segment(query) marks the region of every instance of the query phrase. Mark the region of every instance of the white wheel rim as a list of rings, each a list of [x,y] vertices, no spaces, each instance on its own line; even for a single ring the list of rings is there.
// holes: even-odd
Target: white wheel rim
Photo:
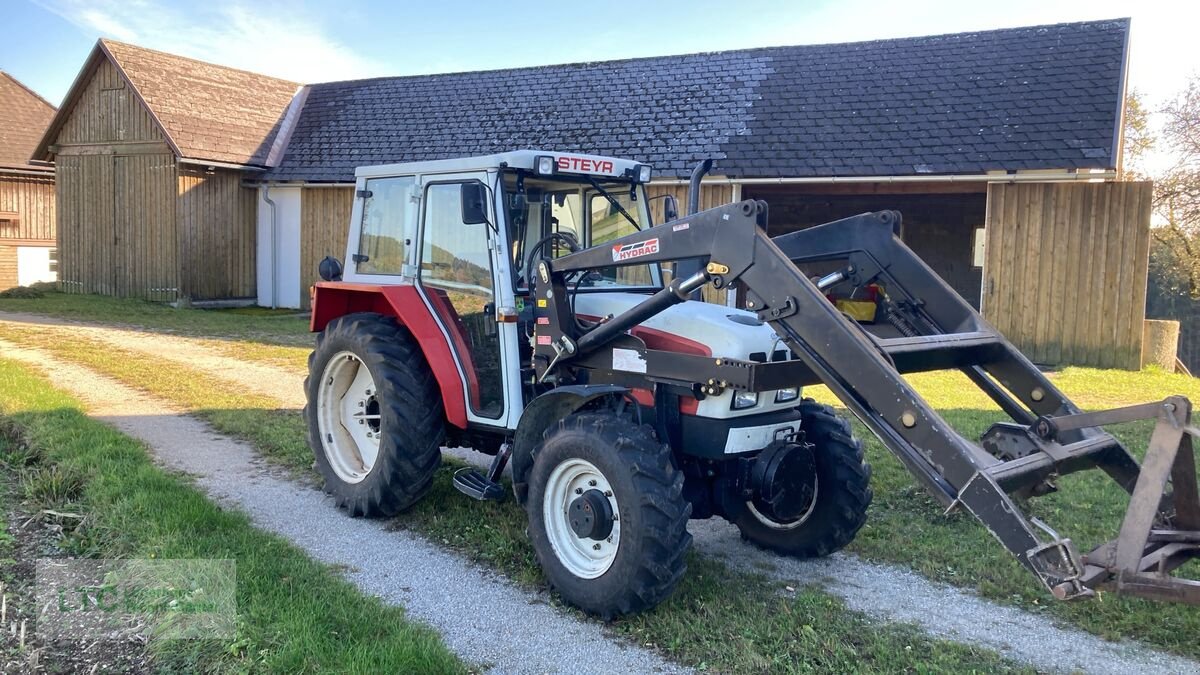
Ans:
[[[604,574],[611,566],[618,552],[620,540],[620,528],[618,504],[610,484],[601,472],[590,462],[573,458],[562,462],[552,471],[547,481],[543,499],[543,520],[548,539],[560,563],[574,576],[586,579],[594,579]],[[614,517],[611,533],[604,539],[580,538],[570,526],[568,510],[571,503],[589,490],[597,490],[606,495]]]
[[[814,475],[813,496],[807,509],[800,517],[792,521],[784,522],[779,522],[760,512],[752,501],[747,501],[746,506],[750,513],[761,523],[771,529],[781,531],[787,531],[795,529],[807,522],[814,512],[819,495],[820,484],[819,477]]]
[[[381,422],[376,386],[369,369],[358,356],[347,350],[334,355],[327,363],[318,386],[317,405],[317,421],[325,456],[334,472],[340,479],[348,483],[359,483],[369,474],[378,457]]]

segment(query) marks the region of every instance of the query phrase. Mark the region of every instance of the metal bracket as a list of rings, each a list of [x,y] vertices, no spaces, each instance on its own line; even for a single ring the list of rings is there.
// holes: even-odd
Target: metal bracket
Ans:
[[[789,296],[785,298],[784,303],[781,307],[765,308],[758,312],[759,318],[764,321],[770,321],[779,320],[794,315],[798,313],[798,304],[793,297]]]

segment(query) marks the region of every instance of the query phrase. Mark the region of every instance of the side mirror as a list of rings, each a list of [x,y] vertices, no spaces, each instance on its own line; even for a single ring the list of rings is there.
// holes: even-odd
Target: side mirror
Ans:
[[[320,261],[318,268],[319,276],[326,281],[340,281],[342,278],[343,270],[342,263],[338,259],[331,256],[327,256]]]
[[[487,215],[487,192],[485,186],[478,182],[462,183],[461,190],[461,207],[463,223],[468,225],[475,224],[485,224],[489,222]]]
[[[664,201],[664,218],[666,223],[678,219],[678,205],[674,195],[666,195]]]

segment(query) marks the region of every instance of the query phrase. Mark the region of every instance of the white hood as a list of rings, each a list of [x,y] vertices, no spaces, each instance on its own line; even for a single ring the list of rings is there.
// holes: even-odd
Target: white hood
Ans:
[[[704,345],[713,357],[747,360],[749,355],[756,352],[763,352],[769,357],[773,351],[784,348],[771,327],[759,321],[754,313],[742,310],[699,301],[684,301],[643,322],[643,326],[684,338]],[[576,310],[579,314],[596,317],[619,314],[646,300],[647,295],[619,292],[579,293],[576,297]]]

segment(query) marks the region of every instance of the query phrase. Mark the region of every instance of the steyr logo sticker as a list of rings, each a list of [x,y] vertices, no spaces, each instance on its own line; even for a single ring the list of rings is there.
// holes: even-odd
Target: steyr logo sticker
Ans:
[[[612,258],[614,262],[619,262],[657,253],[659,252],[659,242],[658,238],[653,238],[642,242],[627,244],[623,246],[619,245],[613,246],[612,251]]]

